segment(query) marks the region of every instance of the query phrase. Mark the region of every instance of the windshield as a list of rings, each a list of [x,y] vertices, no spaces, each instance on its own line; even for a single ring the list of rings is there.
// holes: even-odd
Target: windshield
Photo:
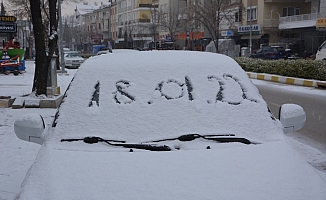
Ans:
[[[68,52],[70,53],[65,53],[65,57],[79,57],[82,55],[78,52]]]
[[[202,135],[223,134],[233,134],[237,137],[250,138],[264,138],[275,133],[275,122],[268,110],[267,105],[259,94],[258,90],[251,82],[247,75],[232,58],[223,55],[203,52],[166,51],[121,51],[115,50],[110,55],[110,61],[107,56],[93,57],[85,61],[72,82],[60,109],[55,125],[56,133],[50,135],[54,140],[69,139],[73,138],[77,139],[94,136],[106,139],[112,139],[135,143],[140,143],[146,141],[154,141],[160,139],[173,138],[188,134],[197,133]]]

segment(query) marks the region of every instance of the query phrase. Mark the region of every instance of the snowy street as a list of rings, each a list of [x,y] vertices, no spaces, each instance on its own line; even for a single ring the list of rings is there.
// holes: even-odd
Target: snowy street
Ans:
[[[22,182],[28,169],[34,161],[37,153],[41,146],[37,144],[23,141],[17,138],[14,133],[13,126],[14,122],[21,114],[33,112],[42,115],[48,126],[51,122],[55,113],[56,109],[24,109],[0,108],[0,158],[1,162],[0,167],[0,200],[11,200],[16,196],[20,189],[20,185]],[[17,76],[0,74],[0,96],[9,96],[16,97],[30,93],[32,88],[34,72],[34,61],[26,61],[26,72]],[[71,70],[67,69],[67,75],[58,75],[58,86],[60,86],[63,93],[77,70]]]

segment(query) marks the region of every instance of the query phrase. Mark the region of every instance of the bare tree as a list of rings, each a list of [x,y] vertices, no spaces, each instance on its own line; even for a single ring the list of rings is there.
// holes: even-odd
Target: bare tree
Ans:
[[[45,63],[46,57],[46,51],[45,43],[44,28],[42,25],[37,26],[36,24],[42,24],[41,9],[41,5],[40,0],[30,0],[30,4],[31,10],[32,15],[31,16],[33,24],[34,24],[33,29],[35,39],[36,59],[35,64],[36,62],[35,70],[33,86],[32,91],[37,95],[46,95],[47,78],[48,72],[48,67],[46,61]]]
[[[188,7],[187,16],[188,16],[188,20],[196,22],[197,21],[205,27],[205,31],[207,31],[211,37],[214,42],[217,51],[218,53],[218,42],[221,26],[222,25],[229,25],[229,27],[233,27],[236,16],[235,14],[237,10],[245,10],[243,5],[242,0],[192,0]]]
[[[169,6],[168,10],[166,12],[164,11],[158,11],[157,13],[158,18],[159,26],[161,28],[161,32],[162,30],[168,32],[169,35],[173,38],[173,42],[174,42],[175,34],[179,29],[180,28],[179,23],[179,15],[181,14],[178,9],[178,8],[173,6]]]
[[[30,1],[22,0],[11,0],[8,4],[10,8],[16,8],[9,11],[13,12],[22,19],[27,19],[32,22],[33,26],[33,31],[35,46],[36,57],[35,62],[36,64],[35,69],[34,80],[32,90],[37,96],[42,95],[47,95],[47,87],[48,71],[50,63],[54,53],[57,48],[57,42],[58,38],[57,33],[58,25],[57,0],[28,0]],[[46,48],[46,42],[49,45]],[[72,1],[78,1],[76,0],[69,0]]]

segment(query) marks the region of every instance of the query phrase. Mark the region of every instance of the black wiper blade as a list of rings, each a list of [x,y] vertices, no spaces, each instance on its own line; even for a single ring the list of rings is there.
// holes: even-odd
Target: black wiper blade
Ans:
[[[252,142],[245,138],[233,137],[236,135],[232,134],[223,134],[209,135],[191,134],[185,134],[187,135],[182,135],[178,137],[174,138],[164,139],[160,140],[150,141],[151,142],[161,142],[165,141],[178,140],[183,142],[188,141],[192,141],[198,138],[202,138],[207,140],[211,140],[222,143],[226,143],[237,142],[245,144],[252,144]]]
[[[184,134],[186,135],[182,135],[178,137],[174,138],[165,139],[152,141],[150,142],[156,142],[169,141],[173,140],[186,141],[191,141],[196,139],[197,138],[213,137],[228,136],[236,136],[233,134],[223,134],[209,135],[205,135],[203,136],[199,134]]]
[[[165,145],[161,146],[162,145],[156,145],[140,144],[112,144],[115,146],[121,146],[127,148],[131,148],[147,150],[152,151],[171,151],[170,147]]]
[[[252,144],[252,142],[245,138],[229,137],[222,137],[218,138],[205,138],[203,139],[211,140],[222,143],[228,143],[237,142],[245,144]]]
[[[120,146],[126,148],[132,148],[145,150],[154,151],[171,151],[170,147],[169,147],[165,145],[159,145],[141,144],[129,144],[124,142],[126,141],[110,140],[106,140],[102,138],[98,137],[84,137],[86,138],[78,139],[62,139],[61,142],[67,142],[80,141],[84,141],[85,143],[92,144],[100,142],[104,142],[112,146]],[[113,142],[121,142],[119,143],[111,143]]]

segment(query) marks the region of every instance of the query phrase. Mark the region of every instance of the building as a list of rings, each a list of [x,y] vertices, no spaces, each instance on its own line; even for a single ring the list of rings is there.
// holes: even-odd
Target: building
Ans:
[[[322,18],[326,16],[326,4],[325,0],[266,0],[262,1],[258,0],[244,0],[244,4],[247,9],[246,15],[243,21],[243,26],[239,26],[239,32],[244,35],[241,38],[242,46],[250,46],[249,26],[250,22],[250,7],[252,11],[252,15],[251,22],[253,27],[251,31],[252,35],[251,38],[252,50],[255,50],[259,48],[263,45],[280,45],[286,48],[292,49],[294,53],[300,56],[315,54],[319,45],[326,39],[325,31],[321,29],[319,31],[316,27],[316,21],[318,18]]]
[[[181,17],[184,13],[186,7],[187,1],[185,0],[159,0],[158,3],[158,10],[156,15],[158,27],[158,36],[157,40],[158,44],[157,47],[160,49],[180,49],[180,46],[184,47],[184,40],[187,38],[180,38],[180,33],[186,32],[185,27],[185,23],[184,25],[183,20]]]
[[[76,27],[78,31],[75,42],[78,50],[86,52],[91,51],[91,47],[93,43],[90,37],[92,33],[93,27],[91,23],[92,19],[94,16],[93,11],[100,8],[100,7],[95,5],[81,4],[76,5],[75,14],[77,20],[78,26]]]
[[[115,46],[119,48],[128,48],[141,47],[148,46],[154,39],[155,27],[156,25],[154,17],[156,16],[154,14],[157,7],[154,5],[152,0],[116,0],[117,6],[117,23],[118,37],[117,42]]]
[[[114,49],[115,47],[115,43],[118,43],[118,39],[117,24],[118,24],[117,19],[117,5],[116,0],[111,0],[110,13],[110,39],[111,37],[113,42],[112,45]]]

